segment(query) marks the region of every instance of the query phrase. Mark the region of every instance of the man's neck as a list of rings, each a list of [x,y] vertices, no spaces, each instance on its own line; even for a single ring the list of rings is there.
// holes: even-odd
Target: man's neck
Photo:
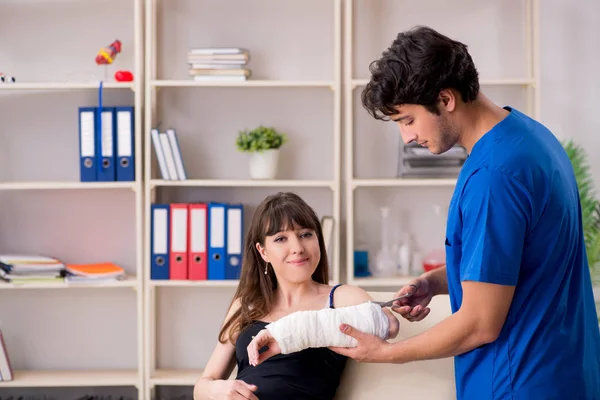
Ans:
[[[466,148],[468,154],[470,154],[476,142],[507,116],[509,112],[501,107],[497,106],[484,95],[480,93],[477,99],[472,102],[463,105],[463,121],[460,125],[461,135],[459,144]]]

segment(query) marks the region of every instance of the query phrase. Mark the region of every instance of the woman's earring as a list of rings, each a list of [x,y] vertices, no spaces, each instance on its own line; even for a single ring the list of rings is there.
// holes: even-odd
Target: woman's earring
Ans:
[[[264,274],[267,275],[268,271],[268,263],[269,265],[268,261],[265,265],[265,267]]]

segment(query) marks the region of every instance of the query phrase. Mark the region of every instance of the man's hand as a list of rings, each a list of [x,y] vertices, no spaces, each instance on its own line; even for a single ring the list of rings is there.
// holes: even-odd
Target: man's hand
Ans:
[[[358,342],[357,346],[352,348],[340,347],[328,347],[333,351],[337,353],[351,358],[359,362],[386,362],[386,351],[391,345],[387,342],[374,335],[361,332],[346,324],[340,324],[340,330],[344,333],[352,337]]]
[[[256,366],[258,365],[267,359],[282,352],[278,344],[267,329],[263,329],[256,335],[247,347],[247,351],[249,359],[250,365]],[[267,350],[259,354],[259,350],[265,346],[269,346]]]
[[[426,306],[428,306],[434,294],[427,279],[423,277],[418,277],[402,288],[394,297],[399,297],[407,293],[413,293],[412,295],[396,301],[392,307],[393,310],[409,321],[413,322],[423,320],[429,313],[431,309]]]

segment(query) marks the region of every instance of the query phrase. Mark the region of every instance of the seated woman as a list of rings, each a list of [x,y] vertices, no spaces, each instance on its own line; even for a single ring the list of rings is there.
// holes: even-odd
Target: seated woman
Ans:
[[[375,335],[379,328],[381,338],[395,337],[398,332],[399,321],[389,311],[369,302],[370,296],[361,288],[345,285],[329,286],[327,257],[320,223],[313,209],[294,193],[279,193],[265,199],[256,210],[246,237],[240,281],[219,336],[219,340],[203,373],[194,388],[194,399],[283,399],[288,400],[301,399],[330,400],[334,398],[347,359],[326,347],[340,342],[334,340],[336,333],[347,338],[338,328],[339,314],[321,312],[340,312],[354,306],[363,307],[362,311],[352,315],[362,314],[365,325]],[[261,353],[261,360],[250,344],[259,333],[264,337],[278,337],[286,351],[281,351],[277,343],[270,340],[271,347]],[[314,328],[319,319],[337,322],[328,332],[324,323],[312,330],[304,329],[303,340],[294,340],[301,324],[311,322]],[[237,375],[235,380],[227,380],[236,364]],[[322,338],[333,338],[330,342]]]

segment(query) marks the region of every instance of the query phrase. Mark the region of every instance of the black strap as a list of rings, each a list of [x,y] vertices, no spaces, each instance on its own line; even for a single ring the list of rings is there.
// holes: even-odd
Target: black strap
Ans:
[[[342,284],[336,284],[331,290],[329,294],[329,308],[333,309],[334,308],[333,299],[334,291],[340,286],[342,286]]]

